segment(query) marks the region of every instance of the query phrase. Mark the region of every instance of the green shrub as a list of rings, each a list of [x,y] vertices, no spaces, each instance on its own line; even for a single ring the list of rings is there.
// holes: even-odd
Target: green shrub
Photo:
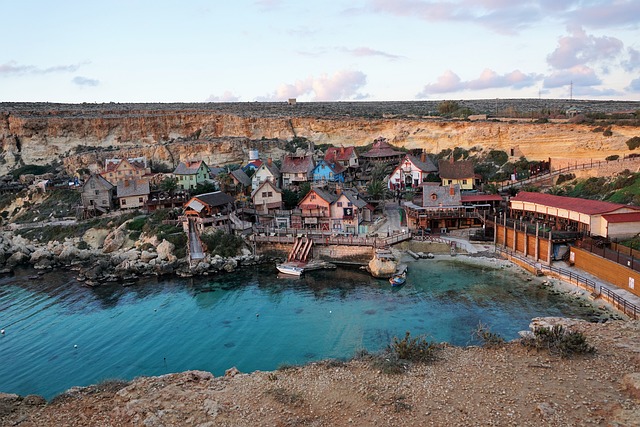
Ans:
[[[574,332],[567,329],[560,325],[555,325],[550,328],[544,327],[536,328],[533,332],[533,337],[525,338],[521,341],[525,346],[539,350],[547,350],[550,354],[566,358],[581,354],[590,354],[595,352],[595,348],[586,342],[586,338],[581,332]]]
[[[142,231],[144,226],[147,222],[147,217],[139,217],[130,221],[127,225],[127,229],[131,231]]]
[[[435,360],[435,353],[438,347],[437,344],[429,342],[422,337],[416,337],[412,338],[409,331],[407,331],[404,338],[400,339],[394,336],[391,346],[391,351],[400,359],[415,362],[429,362]]]
[[[612,136],[613,134],[612,129],[611,131],[611,127],[608,127],[605,131],[604,129],[603,136],[608,137]]]
[[[223,257],[230,257],[238,255],[239,251],[243,245],[243,241],[241,237],[225,232],[221,230],[218,230],[212,234],[202,234],[200,237],[205,247],[205,250],[212,255],[219,255]]]
[[[625,142],[630,150],[634,150],[639,147],[640,147],[640,137],[636,136],[631,138]]]
[[[610,155],[605,158],[606,161],[614,161],[619,159],[619,155]]]
[[[494,163],[499,166],[503,165],[504,164],[508,161],[508,155],[505,151],[495,150],[491,150],[488,154],[488,158]]]
[[[489,326],[480,322],[474,332],[474,336],[481,341],[483,347],[488,348],[497,348],[502,346],[505,342],[504,338],[498,334],[491,332]]]

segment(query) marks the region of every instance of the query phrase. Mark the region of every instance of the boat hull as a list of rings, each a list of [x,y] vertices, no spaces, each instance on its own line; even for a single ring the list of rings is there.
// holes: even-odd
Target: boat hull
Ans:
[[[294,276],[299,276],[303,273],[304,269],[300,267],[288,265],[278,264],[280,265],[276,265],[277,270],[281,273]]]

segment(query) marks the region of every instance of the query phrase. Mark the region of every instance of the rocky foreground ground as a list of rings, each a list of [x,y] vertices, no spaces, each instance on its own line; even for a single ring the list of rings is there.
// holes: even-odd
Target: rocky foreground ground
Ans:
[[[83,389],[73,389],[47,403],[35,396],[0,395],[0,425],[5,426],[230,426],[393,426],[640,426],[640,322],[611,321],[601,324],[568,320],[571,330],[583,332],[596,350],[595,354],[568,359],[551,356],[548,352],[528,349],[515,341],[496,349],[447,347],[440,351],[436,362],[411,366],[403,374],[385,374],[368,359],[360,359],[349,362],[329,361],[270,372],[241,373],[231,370],[223,377],[213,377],[210,373],[194,371],[149,378],[139,378],[129,383],[109,382]]]

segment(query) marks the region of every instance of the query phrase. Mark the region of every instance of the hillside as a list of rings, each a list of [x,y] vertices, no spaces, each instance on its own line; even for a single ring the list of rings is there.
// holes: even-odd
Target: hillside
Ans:
[[[486,100],[482,101],[460,101],[460,104],[476,113],[506,112],[517,113],[518,119],[467,121],[448,119],[433,116],[437,110],[438,102],[324,103],[300,103],[293,105],[281,103],[135,104],[73,104],[0,103],[0,175],[24,164],[42,165],[66,159],[66,169],[96,168],[101,159],[95,152],[105,152],[114,155],[144,155],[171,166],[182,160],[197,156],[212,164],[238,163],[246,159],[249,148],[258,148],[263,156],[280,156],[282,142],[299,136],[319,144],[364,146],[381,135],[394,144],[411,149],[421,148],[433,153],[457,147],[505,150],[517,157],[524,156],[530,160],[544,160],[549,158],[602,159],[610,155],[626,155],[632,153],[625,142],[640,134],[640,129],[630,121],[619,121],[604,132],[600,123],[578,124],[561,122],[536,123],[533,119],[537,112],[554,110],[561,111],[569,105],[577,105],[585,112],[596,114],[640,110],[640,102],[608,102],[553,100]]]

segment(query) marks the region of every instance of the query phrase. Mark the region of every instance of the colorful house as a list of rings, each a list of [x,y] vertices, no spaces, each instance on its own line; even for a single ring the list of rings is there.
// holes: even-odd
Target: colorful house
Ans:
[[[292,226],[295,228],[308,228],[326,231],[330,231],[331,204],[335,201],[337,197],[319,188],[312,188],[309,192],[298,204],[298,209],[301,211],[299,216],[292,216]]]
[[[131,179],[129,180],[125,180],[118,182],[117,189],[117,196],[119,203],[120,209],[139,209],[144,207],[149,197],[150,191],[149,181],[144,179]]]
[[[476,176],[474,172],[474,167],[473,162],[469,160],[463,161],[454,161],[452,157],[450,160],[440,160],[438,164],[438,168],[442,186],[459,185],[462,190],[470,190],[474,189]]]
[[[346,168],[359,168],[359,158],[355,149],[355,147],[351,146],[349,147],[329,147],[325,154],[324,160],[329,164],[339,164]]]
[[[266,181],[272,181],[277,188],[281,188],[281,173],[277,166],[273,163],[271,158],[268,158],[266,163],[264,163],[257,169],[252,177],[252,186],[254,189],[259,187],[262,183]]]
[[[368,151],[360,155],[360,157],[374,163],[392,163],[394,164],[404,157],[405,153],[397,150],[387,142],[386,138],[380,137],[374,141],[372,148]]]
[[[117,158],[105,160],[105,169],[99,174],[114,186],[124,180],[141,179],[142,177],[151,173],[150,169],[147,165],[147,161],[145,157],[137,157],[139,158],[119,159]]]
[[[175,177],[177,178],[179,187],[184,190],[190,190],[195,188],[199,184],[210,180],[209,169],[205,162],[200,160],[201,161],[190,161],[180,162],[174,172]]]
[[[282,209],[283,202],[282,197],[282,190],[276,187],[272,181],[266,180],[253,191],[251,195],[253,204],[258,215],[266,215],[273,214],[274,212]]]
[[[317,164],[313,170],[313,178],[314,182],[324,181],[325,182],[338,182],[343,183],[345,180],[344,173],[346,168],[340,164],[332,163],[327,163],[326,160],[320,160]]]
[[[231,171],[229,175],[234,185],[236,194],[248,194],[248,190],[251,185],[252,180],[244,171],[243,169],[236,169]]]
[[[311,181],[313,178],[313,172],[315,165],[313,158],[311,154],[305,154],[303,155],[288,155],[284,157],[280,171],[282,175],[282,185],[285,190],[291,186],[298,186],[303,183]]]
[[[113,202],[114,190],[114,186],[107,180],[100,175],[93,174],[87,179],[80,190],[81,194],[82,204],[85,209],[96,210],[100,212],[105,212],[111,210],[114,206]]]
[[[371,221],[373,212],[373,207],[369,205],[356,193],[348,190],[342,190],[338,187],[337,192],[336,199],[331,205],[331,231],[342,232],[353,234],[358,234],[359,226],[363,221]]]
[[[391,190],[401,190],[407,188],[415,188],[426,181],[428,175],[437,171],[438,169],[428,156],[423,152],[420,158],[408,154],[393,171],[390,176],[387,187]]]

